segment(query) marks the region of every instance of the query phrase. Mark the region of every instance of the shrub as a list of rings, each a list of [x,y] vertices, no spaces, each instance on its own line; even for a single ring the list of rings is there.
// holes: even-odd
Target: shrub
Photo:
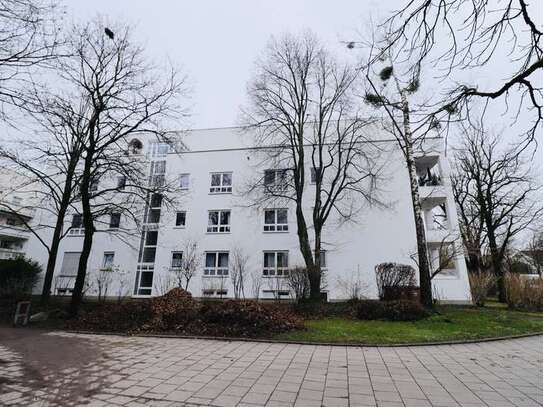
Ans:
[[[388,292],[391,293],[400,293],[399,287],[411,287],[416,285],[415,272],[414,268],[408,265],[393,263],[381,263],[375,267],[375,272],[379,298],[383,300]],[[399,299],[401,298],[386,298],[388,300]]]
[[[294,295],[296,300],[300,302],[309,297],[309,292],[310,288],[309,279],[308,273],[306,268],[300,267],[296,267],[291,269],[290,269],[286,277],[287,284],[290,289]]]
[[[400,321],[416,321],[427,317],[430,315],[419,302],[402,300],[390,301],[365,300],[359,302],[357,310],[357,318],[361,320],[377,320]]]
[[[174,288],[164,295],[151,299],[151,310],[153,318],[149,325],[152,330],[172,330],[182,328],[195,318],[197,308],[197,304],[193,299],[190,293],[180,288]]]
[[[527,278],[517,274],[507,273],[505,279],[506,299],[507,303],[510,308],[520,308],[532,310],[543,310],[543,279],[539,278]]]
[[[301,318],[291,311],[288,306],[277,304],[267,304],[254,301],[248,301],[229,300],[222,302],[208,302],[203,304],[198,317],[201,322],[198,326],[193,326],[192,329],[196,328],[196,332],[205,335],[221,336],[244,337],[255,337],[284,332],[303,327],[303,322]]]
[[[490,290],[493,286],[495,282],[495,276],[490,272],[481,272],[483,271],[475,273],[473,272],[469,274],[469,279],[471,290],[472,300],[475,305],[479,307],[484,306]]]
[[[36,262],[22,256],[17,258],[0,260],[0,298],[6,298],[16,300],[30,296],[39,279],[39,275],[42,271],[41,266]]]

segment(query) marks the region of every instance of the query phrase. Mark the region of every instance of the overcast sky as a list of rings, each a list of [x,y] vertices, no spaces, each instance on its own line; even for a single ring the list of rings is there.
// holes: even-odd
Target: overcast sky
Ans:
[[[170,1],[160,0],[72,0],[66,3],[70,14],[75,15],[77,19],[87,19],[99,14],[137,24],[137,34],[147,46],[147,51],[155,57],[162,58],[167,55],[172,61],[181,66],[190,78],[193,90],[191,126],[198,128],[229,126],[238,124],[239,107],[245,100],[246,83],[251,77],[255,59],[265,46],[271,35],[291,31],[301,31],[308,28],[312,30],[331,48],[335,48],[338,53],[350,53],[340,41],[354,38],[370,14],[377,16],[381,11],[378,4],[389,3],[393,5],[395,1],[357,0],[340,1],[320,0],[227,0]]]
[[[287,32],[298,32],[308,29],[313,30],[329,49],[341,57],[350,58],[354,61],[359,53],[347,50],[341,41],[361,38],[370,20],[378,21],[406,3],[406,0],[227,0],[194,0],[190,1],[156,0],[71,0],[66,3],[68,17],[77,20],[88,20],[99,14],[114,20],[120,20],[136,25],[135,33],[139,41],[143,42],[149,55],[159,61],[167,56],[188,75],[192,87],[191,112],[190,121],[179,126],[194,128],[206,128],[238,125],[240,108],[245,102],[247,81],[252,77],[255,58],[261,53],[271,36]],[[469,71],[455,71],[447,81],[476,82],[482,89],[495,88],[512,70],[507,45],[503,42],[497,51],[502,57],[495,60],[492,66],[485,66],[481,73]],[[520,133],[512,118],[505,115],[502,110],[491,112],[486,125],[496,131],[502,131],[513,139]],[[532,0],[529,11],[537,24],[543,22],[543,8],[533,5],[543,0]],[[526,120],[521,118],[516,125],[529,123],[533,116],[528,116]],[[536,155],[537,161],[543,161],[543,152],[541,147]],[[433,93],[438,81],[427,80]],[[440,43],[448,43],[450,38],[441,38]]]

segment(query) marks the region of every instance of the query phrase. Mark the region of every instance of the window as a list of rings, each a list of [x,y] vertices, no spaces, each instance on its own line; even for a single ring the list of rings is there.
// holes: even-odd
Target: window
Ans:
[[[126,176],[119,176],[117,179],[117,189],[120,190],[124,190],[126,186]]]
[[[228,294],[228,290],[226,289],[216,289],[218,290],[212,289],[203,289],[202,291],[202,295],[205,297],[222,297],[227,295]]]
[[[211,180],[210,193],[232,193],[232,172],[225,172],[221,173],[211,173]]]
[[[182,267],[183,257],[183,253],[181,252],[172,252],[171,267],[173,269],[181,269]]]
[[[102,265],[102,269],[109,269],[113,268],[114,262],[114,252],[104,252]]]
[[[166,161],[155,161],[151,163],[150,176],[150,185],[153,187],[159,187],[164,185],[165,179]]]
[[[275,232],[288,231],[288,224],[287,209],[266,209],[264,212],[264,232]]]
[[[153,280],[154,270],[154,264],[141,264],[137,266],[137,277],[135,295],[151,295],[152,293]]]
[[[226,233],[230,232],[230,210],[212,210],[214,211],[209,211],[207,233]]]
[[[288,275],[288,251],[271,251],[269,252],[264,252],[264,261],[263,276],[271,277],[276,276],[280,277]]]
[[[320,263],[321,269],[327,269],[327,253],[325,250],[321,250],[320,253]],[[314,252],[314,254],[316,258],[316,254]]]
[[[60,274],[66,276],[76,276],[78,268],[81,252],[65,252],[63,258]]]
[[[180,177],[180,189],[183,190],[188,190],[189,188],[189,180],[190,174],[181,174]]]
[[[177,212],[176,213],[176,217],[175,226],[178,227],[184,227],[186,222],[186,212],[184,211],[179,211]]]
[[[99,181],[98,179],[92,179],[90,182],[89,191],[92,192],[96,192],[98,191]]]
[[[137,139],[133,139],[129,142],[128,147],[128,154],[131,155],[140,155],[143,148],[143,145],[141,141]]]
[[[227,276],[229,272],[229,252],[207,252],[205,255],[205,263],[204,276]]]
[[[12,199],[13,204],[18,205],[18,206],[22,205],[22,198],[18,196],[13,196]]]
[[[71,228],[69,232],[70,235],[80,235],[84,234],[83,219],[82,215],[80,214],[74,214],[72,217]]]
[[[310,172],[310,183],[312,184],[316,184],[317,180],[317,170],[319,169],[320,171],[320,167],[317,169],[316,167],[311,167]]]
[[[168,143],[155,142],[151,142],[149,146],[149,155],[152,157],[163,157],[167,155],[170,150],[170,147]]]
[[[111,213],[110,216],[109,228],[112,229],[116,229],[120,227],[120,223],[121,215],[120,213]]]
[[[286,189],[287,185],[287,169],[271,169],[269,170],[265,170],[264,175],[264,185],[267,190],[282,190]]]
[[[151,231],[150,230],[142,232],[140,249],[139,253],[136,279],[135,284],[134,294],[139,295],[151,295],[152,291],[154,270],[154,264],[156,256],[156,251],[158,239],[158,231]]]

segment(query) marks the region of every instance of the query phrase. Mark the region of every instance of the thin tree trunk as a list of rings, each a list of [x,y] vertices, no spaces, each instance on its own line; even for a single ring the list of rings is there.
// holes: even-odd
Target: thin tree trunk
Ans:
[[[41,304],[47,304],[50,298],[52,282],[54,275],[59,246],[64,225],[65,216],[69,205],[72,192],[72,186],[75,167],[77,160],[72,159],[68,168],[64,185],[63,195],[59,206],[59,210],[50,247],[42,291],[41,300]]]
[[[495,234],[493,229],[489,228],[488,231],[488,240],[492,263],[493,271],[496,277],[496,282],[498,294],[498,301],[502,303],[506,303],[506,297],[504,276],[503,269],[502,261],[497,245]]]
[[[419,281],[421,298],[421,302],[425,307],[429,308],[433,307],[431,277],[427,252],[427,245],[421,207],[416,171],[416,167],[414,157],[412,136],[410,124],[410,115],[409,104],[404,92],[401,92],[402,102],[403,122],[405,141],[405,151],[409,177],[416,233],[418,259],[419,275]]]
[[[297,233],[300,246],[300,250],[307,268],[310,284],[310,299],[316,301],[320,300],[320,272],[316,269],[312,253],[307,230],[307,225],[303,213],[301,202],[297,202],[296,206],[297,228]]]

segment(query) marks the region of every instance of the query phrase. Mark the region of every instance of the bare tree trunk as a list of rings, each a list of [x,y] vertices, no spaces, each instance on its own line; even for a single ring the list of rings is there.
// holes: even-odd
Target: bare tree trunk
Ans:
[[[48,303],[51,293],[51,289],[61,237],[63,230],[65,217],[70,201],[72,193],[72,186],[77,159],[72,158],[67,172],[61,201],[59,207],[59,209],[50,247],[42,291],[41,299],[41,303],[44,304]]]
[[[416,231],[420,291],[422,304],[430,309],[433,305],[431,277],[427,252],[427,246],[421,206],[416,172],[416,168],[413,151],[409,104],[404,92],[401,91],[404,133],[406,141],[405,145],[406,161],[408,169],[414,218]]]
[[[320,270],[315,266],[308,235],[307,226],[303,212],[301,202],[297,201],[296,205],[297,231],[300,246],[300,250],[307,268],[308,270],[308,275],[310,283],[310,300],[315,301],[320,301]]]
[[[90,145],[87,149],[85,158],[81,184],[81,199],[83,220],[84,232],[84,238],[83,245],[79,261],[77,275],[69,310],[69,315],[73,317],[77,316],[83,297],[83,290],[85,282],[87,267],[87,263],[91,252],[94,232],[94,223],[92,210],[90,202],[90,191],[91,178],[94,154],[94,127],[100,114],[96,111],[94,115],[89,121],[90,135]]]
[[[506,297],[504,275],[502,261],[502,257],[499,251],[495,234],[493,229],[487,227],[488,231],[487,233],[493,271],[496,277],[496,282],[498,294],[498,301],[502,303],[506,303]]]

